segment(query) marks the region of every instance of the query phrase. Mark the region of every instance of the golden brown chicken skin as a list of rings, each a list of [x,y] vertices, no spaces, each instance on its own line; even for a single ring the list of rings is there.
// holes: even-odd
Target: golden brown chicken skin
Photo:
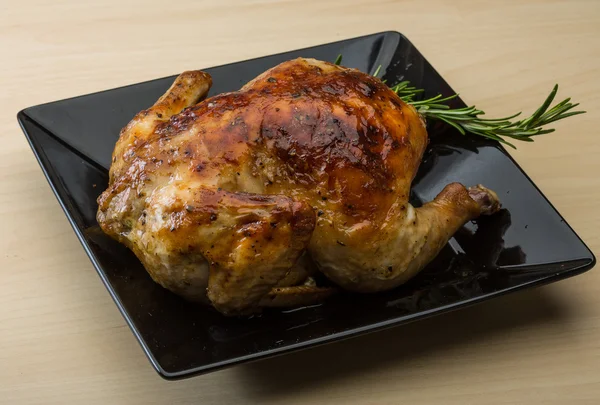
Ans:
[[[155,281],[178,294],[194,300],[207,300],[224,314],[244,313],[266,306],[297,305],[322,299],[331,293],[331,289],[316,287],[310,279],[310,260],[333,282],[349,291],[370,292],[392,289],[409,279],[431,261],[456,230],[472,218],[497,211],[499,204],[495,194],[481,186],[467,190],[459,183],[447,186],[434,201],[414,209],[408,202],[409,190],[428,141],[424,123],[414,108],[401,101],[383,82],[362,72],[311,59],[296,59],[276,66],[245,85],[240,91],[218,95],[200,102],[212,84],[207,73],[184,72],[154,106],[138,114],[122,132],[113,154],[109,187],[99,198],[98,221],[104,231],[133,250]]]

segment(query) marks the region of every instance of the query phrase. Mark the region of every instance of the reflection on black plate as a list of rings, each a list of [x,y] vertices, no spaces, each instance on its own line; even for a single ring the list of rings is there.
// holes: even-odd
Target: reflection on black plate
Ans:
[[[226,318],[210,308],[188,303],[155,284],[132,253],[102,233],[95,220],[97,195],[106,187],[111,154],[120,129],[139,111],[151,105],[170,85],[174,76],[29,108],[19,113],[18,119],[52,187],[99,274],[157,371],[166,378],[178,378],[250,360],[399,324],[490,298],[510,291],[554,281],[578,274],[592,267],[595,262],[594,256],[507,153],[499,145],[477,137],[463,137],[447,127],[430,127],[431,144],[414,183],[412,200],[417,205],[432,198],[449,182],[458,181],[468,185],[482,183],[499,193],[505,209],[497,215],[472,222],[459,231],[442,252],[419,276],[394,291],[372,295],[342,294],[319,306],[285,311],[269,311],[249,319]],[[345,65],[371,73],[381,64],[384,79],[391,83],[405,78],[433,94],[450,94],[452,90],[408,40],[397,32],[387,32],[208,69],[215,82],[210,95],[239,89],[245,82],[282,61],[301,56],[332,61],[342,52]]]

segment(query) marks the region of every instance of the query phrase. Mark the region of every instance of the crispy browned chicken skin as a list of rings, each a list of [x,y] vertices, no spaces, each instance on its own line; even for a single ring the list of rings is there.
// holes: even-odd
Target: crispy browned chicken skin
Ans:
[[[99,197],[98,221],[104,231],[129,247],[136,254],[155,281],[178,294],[193,300],[207,300],[224,314],[244,313],[266,306],[295,305],[317,301],[330,294],[332,289],[316,287],[310,278],[311,259],[328,278],[344,289],[361,292],[388,290],[405,282],[431,261],[457,229],[470,219],[497,211],[499,204],[495,193],[481,186],[468,189],[457,183],[448,185],[433,201],[415,209],[408,202],[409,190],[428,141],[424,123],[413,107],[404,103],[381,81],[359,71],[312,59],[297,59],[277,65],[244,86],[240,91],[218,95],[200,102],[211,86],[211,76],[199,71],[184,72],[154,106],[140,113],[124,128],[114,150],[108,189]]]

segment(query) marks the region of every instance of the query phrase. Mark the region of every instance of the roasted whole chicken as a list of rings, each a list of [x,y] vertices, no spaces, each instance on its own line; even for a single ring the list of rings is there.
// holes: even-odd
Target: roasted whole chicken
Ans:
[[[429,140],[421,116],[378,79],[361,72],[317,60],[302,58],[282,63],[257,77],[236,92],[222,94],[203,100],[211,85],[211,76],[200,71],[184,72],[152,107],[137,114],[122,131],[113,154],[108,188],[99,196],[98,222],[106,233],[129,247],[139,258],[153,279],[164,287],[191,300],[208,302],[225,315],[250,313],[269,306],[291,306],[318,302],[331,294],[334,288],[317,286],[312,276],[315,268],[342,289],[358,292],[374,292],[392,289],[410,279],[435,257],[449,239],[466,221],[499,210],[499,201],[494,192],[479,185],[468,189],[457,183],[447,185],[434,200],[416,209],[408,203],[410,188]]]

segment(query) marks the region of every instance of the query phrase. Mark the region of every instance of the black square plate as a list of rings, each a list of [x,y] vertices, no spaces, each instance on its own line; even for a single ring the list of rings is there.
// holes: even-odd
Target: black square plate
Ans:
[[[444,126],[428,128],[432,140],[413,187],[413,205],[431,199],[449,182],[458,181],[468,185],[481,183],[499,192],[504,208],[500,213],[468,224],[460,230],[429,267],[407,284],[390,292],[366,296],[340,295],[322,305],[287,311],[269,311],[249,319],[227,318],[211,309],[186,302],[154,283],[132,253],[100,231],[95,218],[97,196],[105,189],[112,150],[120,130],[137,112],[150,106],[172,84],[173,76],[165,78],[28,108],[18,113],[18,119],[47,178],[74,229],[106,287],[155,368],[164,378],[177,378],[361,334],[447,311],[513,291],[559,280],[582,273],[594,265],[595,257],[522,170],[499,144],[472,136],[463,136]],[[215,82],[210,95],[236,90],[255,76],[283,61],[300,56],[332,61],[341,53],[344,65],[370,73],[382,64],[383,77],[389,84],[405,78],[427,90],[427,95],[450,94],[452,89],[405,37],[395,32],[386,32],[207,69]]]

